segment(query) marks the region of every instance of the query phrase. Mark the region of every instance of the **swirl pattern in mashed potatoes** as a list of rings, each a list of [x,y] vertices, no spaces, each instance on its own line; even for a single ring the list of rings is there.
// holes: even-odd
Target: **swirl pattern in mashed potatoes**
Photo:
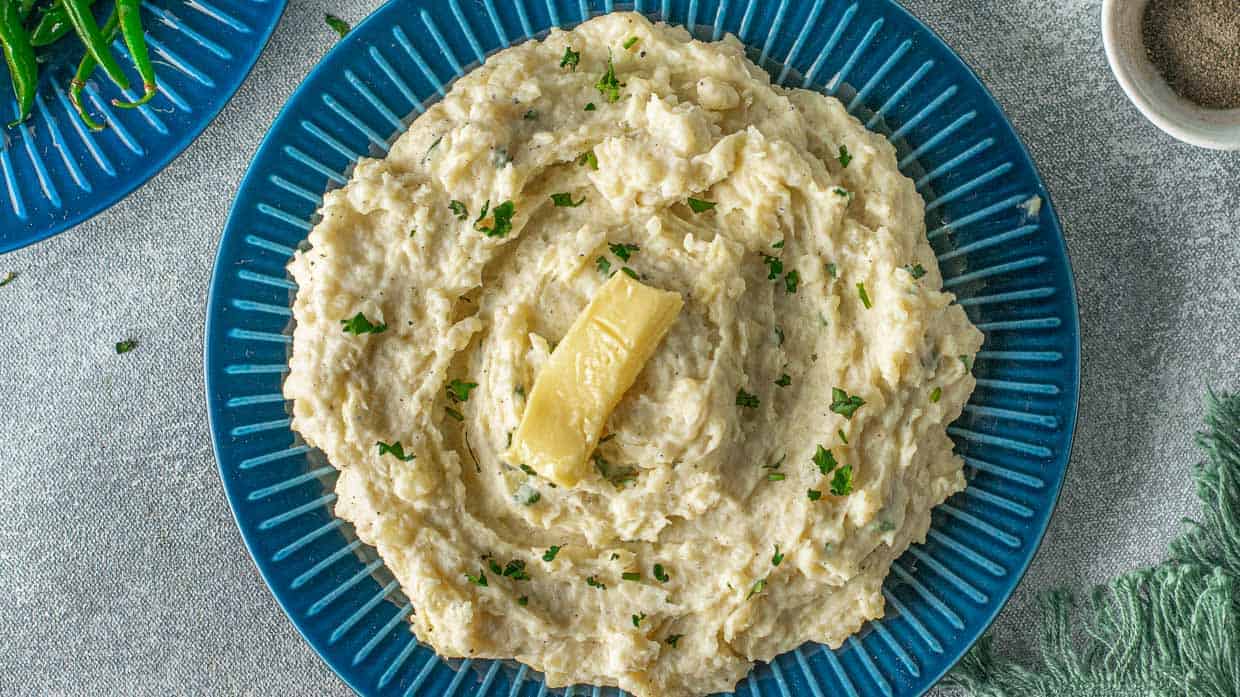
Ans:
[[[410,619],[417,636],[444,656],[514,658],[544,673],[549,685],[613,684],[642,697],[695,695],[729,690],[753,665],[811,640],[836,646],[885,609],[880,587],[893,559],[926,535],[931,508],[965,486],[962,464],[945,432],[975,386],[968,367],[983,338],[942,287],[937,263],[925,235],[924,204],[884,138],[867,131],[833,97],[774,86],[733,37],[709,44],[635,14],[612,14],[493,55],[414,121],[382,160],[362,160],[346,187],[327,193],[319,222],[289,268],[298,284],[291,370],[284,389],[294,408],[293,427],[339,469],[337,513],[379,552],[416,608]],[[569,489],[503,458],[541,366],[601,285],[614,273],[629,273],[649,286],[679,293],[685,306],[607,422],[590,475]]]

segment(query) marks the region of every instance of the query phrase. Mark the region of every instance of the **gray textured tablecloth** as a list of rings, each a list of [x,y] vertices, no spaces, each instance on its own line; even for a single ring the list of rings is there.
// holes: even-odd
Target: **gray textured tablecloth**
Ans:
[[[207,283],[229,202],[257,145],[285,99],[334,41],[322,18],[326,10],[356,22],[378,4],[373,0],[293,0],[251,77],[213,125],[167,169],[123,202],[88,223],[29,249],[0,257],[0,271],[20,274],[0,297],[0,694],[149,695],[187,694],[344,695],[350,692],[305,645],[263,585],[232,521],[211,454],[202,386],[201,343]],[[1188,471],[1199,455],[1191,445],[1206,389],[1240,389],[1240,155],[1195,150],[1157,131],[1129,104],[1107,70],[1099,30],[1099,0],[905,1],[980,73],[1028,144],[1062,216],[1080,293],[1083,354],[1080,418],[1068,481],[1041,551],[995,626],[1002,646],[1017,650],[1033,636],[1035,593],[1054,585],[1095,582],[1160,558],[1181,517],[1197,510]],[[117,356],[112,345],[131,336],[141,343],[133,353]]]

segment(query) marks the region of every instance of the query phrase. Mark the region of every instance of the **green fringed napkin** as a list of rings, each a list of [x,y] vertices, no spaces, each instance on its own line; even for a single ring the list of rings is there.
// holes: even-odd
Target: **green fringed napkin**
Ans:
[[[1186,530],[1171,544],[1169,559],[1155,567],[1127,574],[1093,590],[1083,605],[1066,591],[1051,592],[1041,599],[1043,618],[1040,665],[1026,666],[994,654],[989,636],[982,639],[953,670],[943,684],[958,686],[977,697],[1237,697],[1240,693],[1240,395],[1209,396],[1205,430],[1196,440],[1208,459],[1193,472],[1203,507],[1202,521],[1186,521]]]

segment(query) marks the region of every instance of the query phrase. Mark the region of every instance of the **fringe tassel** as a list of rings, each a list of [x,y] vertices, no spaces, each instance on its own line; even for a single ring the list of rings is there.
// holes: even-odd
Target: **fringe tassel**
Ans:
[[[1208,396],[1206,429],[1196,441],[1208,458],[1193,471],[1203,506],[1201,522],[1186,520],[1186,530],[1171,544],[1169,560],[1152,568],[1129,573],[1093,590],[1084,607],[1066,590],[1053,591],[1041,597],[1042,625],[1040,664],[1029,667],[996,655],[989,635],[978,642],[945,679],[944,685],[960,687],[974,697],[1235,697],[1240,694],[1240,395]]]

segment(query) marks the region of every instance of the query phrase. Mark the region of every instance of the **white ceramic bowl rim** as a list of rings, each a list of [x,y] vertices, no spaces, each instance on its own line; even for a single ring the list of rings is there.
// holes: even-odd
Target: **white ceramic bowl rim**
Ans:
[[[1225,150],[1240,150],[1240,108],[1225,110],[1203,108],[1176,94],[1162,77],[1147,57],[1142,37],[1141,20],[1149,0],[1103,0],[1101,21],[1104,47],[1109,65],[1117,80],[1131,101],[1145,117],[1169,135],[1189,144],[1207,148]]]

